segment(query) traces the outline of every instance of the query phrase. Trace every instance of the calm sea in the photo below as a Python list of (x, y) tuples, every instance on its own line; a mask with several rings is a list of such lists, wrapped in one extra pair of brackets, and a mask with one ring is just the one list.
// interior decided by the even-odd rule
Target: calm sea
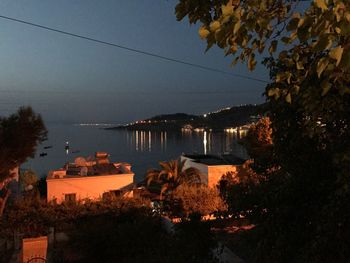
[[(165, 161), (178, 158), (183, 153), (202, 153), (212, 154), (233, 153), (238, 156), (243, 158), (247, 157), (245, 149), (239, 144), (235, 133), (221, 132), (162, 132), (114, 130), (107, 130), (101, 129), (101, 126), (84, 126), (68, 124), (49, 124), (47, 127), (49, 132), (48, 136), (48, 140), (38, 147), (36, 157), (28, 160), (21, 168), (34, 170), (41, 177), (45, 177), (50, 169), (57, 169), (63, 166), (67, 162), (73, 162), (75, 158), (81, 156), (85, 157), (90, 156), (94, 156), (95, 151), (104, 151), (110, 153), (110, 159), (114, 162), (127, 162), (132, 165), (132, 169), (135, 173), (135, 181), (139, 181), (143, 179), (148, 168), (158, 168), (158, 161)], [(69, 142), (69, 152), (65, 150), (66, 142)], [(40, 153), (47, 153), (46, 156), (40, 157)], [(45, 149), (48, 145), (53, 148)]]

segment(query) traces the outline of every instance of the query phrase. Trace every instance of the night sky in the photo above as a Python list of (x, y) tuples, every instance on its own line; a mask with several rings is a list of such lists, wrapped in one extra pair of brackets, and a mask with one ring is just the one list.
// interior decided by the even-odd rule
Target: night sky
[[(263, 102), (264, 83), (213, 72), (174, 63), (112, 47), (36, 28), (2, 19), (0, 21), (0, 115), (7, 115), (13, 112), (21, 105), (31, 105), (37, 112), (41, 113), (47, 122), (104, 122), (123, 123), (149, 117), (157, 114), (183, 112), (199, 114), (233, 105)], [(3, 0), (0, 4), (0, 15), (11, 17), (141, 50), (222, 70), (267, 80), (268, 76), (266, 69), (260, 64), (253, 74), (247, 70), (245, 64), (230, 68), (231, 57), (225, 57), (222, 50), (214, 48), (204, 53), (207, 44), (198, 37), (198, 26), (190, 26), (187, 20), (177, 23), (174, 11), (177, 1), (153, 0), (96, 1), (84, 0), (33, 0), (29, 1)]]

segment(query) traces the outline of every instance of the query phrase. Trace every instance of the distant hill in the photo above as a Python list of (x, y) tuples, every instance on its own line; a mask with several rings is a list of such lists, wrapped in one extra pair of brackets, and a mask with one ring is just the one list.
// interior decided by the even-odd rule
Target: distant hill
[(252, 122), (256, 116), (262, 113), (262, 105), (244, 105), (242, 106), (236, 106), (224, 109), (211, 113), (201, 116), (198, 122), (194, 122), (194, 126), (203, 126), (208, 127), (214, 129), (222, 129), (226, 128), (231, 127), (241, 126)]
[(158, 115), (147, 119), (116, 127), (106, 128), (107, 129), (118, 129), (141, 130), (180, 130), (184, 127), (191, 128), (200, 128), (216, 130), (220, 130), (231, 127), (241, 126), (252, 122), (256, 116), (263, 112), (263, 105), (244, 105), (240, 106), (235, 106), (217, 110), (218, 111), (211, 112), (201, 115), (193, 115), (184, 113), (166, 114)]
[(173, 121), (173, 120), (177, 121), (192, 120), (195, 118), (196, 118), (200, 117), (196, 115), (191, 115), (184, 113), (176, 113), (174, 114), (170, 114), (158, 115), (146, 120), (147, 121), (151, 120), (152, 121), (156, 121), (169, 120)]

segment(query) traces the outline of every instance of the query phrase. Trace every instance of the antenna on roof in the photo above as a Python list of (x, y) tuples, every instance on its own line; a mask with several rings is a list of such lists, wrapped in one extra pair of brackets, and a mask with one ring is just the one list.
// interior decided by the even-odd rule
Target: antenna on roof
[(83, 157), (79, 157), (75, 158), (75, 161), (74, 161), (76, 165), (81, 166), (86, 166), (86, 159)]

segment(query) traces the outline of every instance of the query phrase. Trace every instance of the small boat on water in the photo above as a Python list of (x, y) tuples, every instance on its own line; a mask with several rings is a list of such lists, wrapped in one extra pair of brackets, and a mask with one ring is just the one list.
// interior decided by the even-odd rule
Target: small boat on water
[(45, 152), (43, 152), (38, 155), (41, 157), (47, 156), (47, 153)]
[(72, 154), (79, 153), (80, 153), (80, 150), (76, 150), (72, 151)]
[(45, 146), (44, 149), (50, 149), (54, 147), (51, 145), (49, 146)]

